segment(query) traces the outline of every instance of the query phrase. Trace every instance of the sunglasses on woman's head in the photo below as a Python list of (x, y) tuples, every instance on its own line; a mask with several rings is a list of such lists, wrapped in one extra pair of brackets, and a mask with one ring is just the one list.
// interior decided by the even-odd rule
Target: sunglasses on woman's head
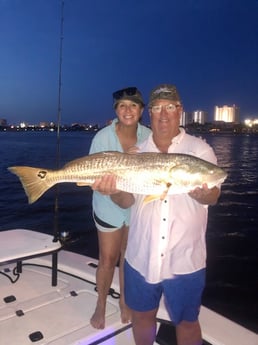
[(129, 88), (122, 89), (117, 91), (113, 93), (113, 96), (114, 100), (120, 100), (122, 97), (127, 96), (132, 96), (136, 95), (137, 91), (137, 88), (135, 87), (127, 87)]

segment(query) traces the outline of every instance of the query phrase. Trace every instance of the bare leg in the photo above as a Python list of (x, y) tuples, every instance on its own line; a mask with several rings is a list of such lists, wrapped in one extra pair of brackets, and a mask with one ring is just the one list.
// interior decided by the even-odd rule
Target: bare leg
[(96, 308), (94, 313), (90, 321), (93, 327), (99, 329), (103, 329), (105, 326), (105, 319), (106, 301), (107, 297), (112, 281), (114, 273), (115, 268), (118, 262), (120, 251), (122, 239), (122, 233), (121, 229), (111, 232), (104, 232), (98, 231), (99, 249), (99, 262), (98, 267), (96, 273), (96, 280), (98, 292), (98, 298)]
[(131, 309), (127, 306), (125, 302), (124, 291), (124, 259), (127, 242), (129, 226), (123, 226), (123, 228), (121, 228), (123, 234), (121, 248), (121, 252), (119, 266), (119, 273), (120, 293), (120, 303), (121, 319), (122, 323), (127, 323), (131, 321)]
[(177, 341), (178, 345), (201, 345), (202, 343), (201, 329), (198, 321), (192, 322), (182, 321), (176, 328)]
[(156, 309), (146, 312), (138, 312), (133, 310), (132, 313), (132, 321), (133, 331), (135, 343), (137, 345), (151, 345), (154, 343), (156, 336), (156, 316), (158, 309)]

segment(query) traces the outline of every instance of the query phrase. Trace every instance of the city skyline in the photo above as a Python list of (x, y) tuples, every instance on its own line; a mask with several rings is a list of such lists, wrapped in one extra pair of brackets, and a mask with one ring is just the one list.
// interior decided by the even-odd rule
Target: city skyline
[[(115, 116), (112, 106), (112, 92), (123, 87), (136, 85), (142, 92), (146, 103), (151, 89), (159, 83), (172, 83), (177, 86), (182, 99), (185, 111), (194, 111), (198, 109), (208, 112), (211, 120), (215, 105), (219, 106), (236, 104), (240, 108), (241, 120), (258, 116), (257, 90), (258, 86), (258, 48), (257, 44), (258, 30), (258, 0), (250, 0), (246, 3), (240, 0), (219, 0), (215, 2), (184, 0), (163, 0), (159, 3), (153, 0), (131, 1), (129, 5), (116, 0), (89, 3), (82, 0), (64, 0), (61, 106), (62, 123), (85, 122), (104, 124)], [(56, 121), (58, 110), (59, 49), (60, 41), (61, 0), (46, 0), (42, 1), (24, 0), (0, 1), (0, 37), (2, 44), (0, 60), (0, 118), (6, 118), (9, 123), (26, 122)], [(148, 120), (147, 109), (143, 116)]]
[[(223, 122), (226, 124), (248, 124), (250, 125), (258, 123), (258, 116), (250, 118), (250, 117), (240, 120), (240, 109), (235, 104), (231, 106), (224, 105), (223, 107), (217, 106), (214, 107), (214, 113), (211, 119), (206, 111), (199, 109), (191, 112), (183, 111), (181, 118), (180, 125), (184, 126), (187, 124), (196, 123), (203, 124)], [(38, 123), (29, 123), (25, 121), (22, 121), (18, 123), (14, 123), (10, 124), (7, 119), (0, 118), (0, 126), (4, 126), (25, 128), (29, 126), (46, 127), (53, 127), (58, 125), (63, 126), (74, 126), (79, 125), (95, 128), (93, 127), (99, 128), (103, 126), (97, 122), (91, 123), (86, 121), (80, 122), (73, 121), (72, 123), (59, 123), (55, 121), (41, 121)], [(143, 122), (146, 125), (150, 125), (150, 120)], [(104, 125), (104, 126), (108, 124), (108, 119)]]

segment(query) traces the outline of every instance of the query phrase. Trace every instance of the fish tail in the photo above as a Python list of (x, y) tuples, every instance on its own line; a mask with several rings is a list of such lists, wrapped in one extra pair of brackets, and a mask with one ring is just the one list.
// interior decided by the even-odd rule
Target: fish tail
[(38, 168), (23, 166), (14, 166), (7, 169), (14, 174), (17, 175), (21, 182), (28, 199), (29, 204), (31, 204), (38, 200), (45, 192), (55, 184), (55, 182), (49, 182), (46, 177), (49, 171)]

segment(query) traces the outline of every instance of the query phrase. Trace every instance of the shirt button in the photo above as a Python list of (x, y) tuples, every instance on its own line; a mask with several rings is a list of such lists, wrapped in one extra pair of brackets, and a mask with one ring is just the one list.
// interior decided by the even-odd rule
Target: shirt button
[(162, 236), (162, 239), (165, 239), (165, 236)]
[(166, 218), (163, 218), (163, 221), (166, 221)]

